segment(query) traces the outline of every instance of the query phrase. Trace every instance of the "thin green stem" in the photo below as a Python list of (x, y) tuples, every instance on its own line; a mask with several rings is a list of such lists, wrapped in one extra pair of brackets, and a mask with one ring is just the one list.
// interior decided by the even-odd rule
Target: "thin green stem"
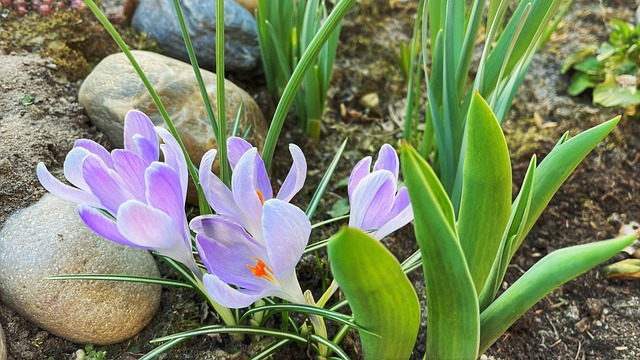
[(231, 170), (227, 155), (226, 132), (225, 92), (224, 51), (224, 0), (216, 0), (216, 37), (215, 41), (216, 49), (216, 81), (217, 103), (218, 125), (218, 147), (220, 166), (220, 176), (222, 181), (228, 186), (230, 185), (231, 175)]

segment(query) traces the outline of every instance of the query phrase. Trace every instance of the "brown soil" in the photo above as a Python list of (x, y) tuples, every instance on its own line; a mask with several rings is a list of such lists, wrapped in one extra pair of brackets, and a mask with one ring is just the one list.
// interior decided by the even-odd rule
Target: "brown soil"
[[(401, 128), (393, 121), (403, 110), (404, 85), (401, 72), (391, 52), (398, 40), (408, 40), (415, 6), (398, 0), (381, 6), (368, 1), (357, 5), (345, 23), (321, 142), (314, 144), (303, 137), (293, 120), (287, 123), (281, 139), (274, 177), (281, 180), (286, 174), (289, 160), (285, 145), (291, 141), (299, 144), (307, 156), (310, 167), (307, 185), (296, 201), (304, 208), (342, 140), (349, 136), (349, 142), (333, 183), (316, 213), (315, 221), (326, 219), (334, 203), (347, 195), (345, 189), (336, 185), (349, 174), (350, 168), (363, 156), (374, 154), (382, 143), (398, 144)], [(78, 82), (60, 84), (57, 72), (46, 67), (50, 60), (41, 60), (28, 48), (7, 50), (0, 42), (0, 53), (16, 51), (29, 57), (0, 55), (0, 202), (0, 227), (10, 214), (36, 201), (44, 193), (35, 176), (35, 164), (42, 160), (60, 176), (64, 157), (76, 138), (92, 138), (108, 146), (108, 141), (92, 125), (77, 102)], [(640, 282), (608, 281), (595, 269), (556, 290), (537, 304), (509, 329), (486, 354), (499, 359), (640, 359)], [(544, 255), (559, 248), (615, 237), (621, 225), (640, 218), (640, 122), (623, 119), (615, 130), (579, 167), (557, 194), (517, 253), (505, 280), (509, 285)], [(594, 107), (588, 97), (572, 98), (565, 93), (569, 78), (558, 74), (563, 58), (584, 45), (598, 43), (606, 38), (606, 22), (613, 17), (631, 20), (634, 3), (620, 2), (597, 4), (584, 0), (575, 2), (558, 31), (534, 61), (504, 127), (512, 154), (515, 188), (520, 185), (530, 158), (535, 153), (542, 159), (566, 130), (574, 135), (615, 116), (623, 110)], [(199, 297), (191, 291), (167, 288), (162, 293), (162, 308), (152, 323), (135, 338), (117, 345), (95, 348), (106, 352), (109, 359), (134, 359), (156, 347), (148, 343), (153, 338), (217, 322)], [(12, 310), (0, 304), (0, 323), (6, 332), (10, 359), (72, 359), (76, 350), (85, 348), (56, 337), (28, 322)], [(195, 337), (163, 355), (161, 359), (243, 359), (270, 343), (271, 339), (246, 338), (239, 343), (225, 335)], [(314, 289), (316, 297), (321, 291), (321, 274), (327, 271), (326, 260), (318, 267), (314, 256), (305, 256), (299, 269), (302, 287)], [(402, 260), (416, 250), (411, 229), (406, 227), (384, 242)], [(362, 96), (372, 92), (380, 94), (381, 104), (377, 109), (366, 109), (358, 103)], [(341, 344), (353, 358), (360, 358), (356, 334), (352, 331)], [(290, 346), (273, 358), (299, 359), (307, 356), (305, 349)], [(314, 230), (311, 241), (323, 239), (335, 232), (339, 225)], [(24, 94), (41, 95), (44, 101), (31, 105), (22, 105)], [(20, 73), (2, 74), (6, 62), (20, 62)], [(409, 276), (423, 298), (424, 288), (421, 272)], [(425, 340), (422, 334), (414, 351), (414, 359), (423, 358)], [(164, 277), (177, 277), (159, 262)]]

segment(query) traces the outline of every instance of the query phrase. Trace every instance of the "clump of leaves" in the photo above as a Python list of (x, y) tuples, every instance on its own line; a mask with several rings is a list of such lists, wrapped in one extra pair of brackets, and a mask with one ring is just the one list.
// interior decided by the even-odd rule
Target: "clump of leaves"
[(600, 46), (589, 46), (568, 57), (562, 66), (561, 73), (573, 71), (572, 80), (567, 90), (570, 95), (576, 96), (589, 89), (593, 89), (593, 103), (608, 107), (628, 107), (640, 104), (640, 92), (638, 92), (638, 78), (640, 66), (640, 27), (614, 18), (609, 24), (610, 34), (608, 41), (603, 42)]

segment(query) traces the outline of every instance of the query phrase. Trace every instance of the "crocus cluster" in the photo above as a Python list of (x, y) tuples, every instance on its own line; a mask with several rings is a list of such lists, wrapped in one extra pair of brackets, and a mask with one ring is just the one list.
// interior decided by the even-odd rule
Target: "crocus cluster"
[[(200, 271), (193, 258), (190, 235), (184, 209), (188, 182), (187, 164), (177, 141), (167, 130), (154, 126), (146, 115), (138, 111), (131, 111), (125, 116), (124, 133), (124, 149), (116, 149), (110, 153), (102, 146), (90, 140), (78, 139), (64, 161), (64, 175), (73, 186), (66, 185), (51, 175), (43, 163), (38, 163), (37, 172), (39, 180), (48, 191), (64, 199), (78, 203), (79, 215), (88, 227), (98, 234), (108, 239), (122, 244), (156, 251), (183, 263), (198, 275)], [(164, 154), (164, 162), (159, 161), (160, 151)], [(160, 146), (158, 136), (164, 141)]]
[[(305, 213), (290, 202), (303, 186), (306, 178), (307, 164), (302, 151), (295, 145), (288, 146), (293, 160), (290, 170), (278, 192), (274, 194), (264, 163), (256, 148), (239, 137), (228, 138), (228, 159), (233, 170), (230, 189), (211, 171), (217, 152), (211, 149), (201, 158), (199, 177), (205, 197), (216, 214), (196, 216), (188, 225), (184, 209), (188, 182), (187, 163), (178, 142), (167, 130), (154, 126), (147, 116), (138, 111), (131, 111), (125, 116), (124, 133), (124, 148), (109, 152), (102, 146), (90, 140), (78, 139), (64, 161), (64, 175), (73, 186), (65, 184), (55, 178), (42, 163), (38, 164), (37, 175), (46, 189), (64, 199), (78, 203), (79, 215), (89, 228), (101, 236), (121, 244), (152, 250), (181, 262), (192, 270), (202, 281), (203, 286), (214, 301), (228, 308), (244, 308), (264, 297), (275, 296), (294, 303), (307, 303), (294, 271), (309, 240), (311, 225)], [(349, 181), (348, 190), (352, 211), (349, 226), (361, 228), (379, 240), (412, 220), (413, 216), (406, 188), (397, 189), (399, 159), (392, 146), (384, 145), (371, 172), (371, 156), (363, 159), (354, 167)], [(195, 233), (195, 248), (207, 271), (203, 274), (194, 259), (190, 229)]]

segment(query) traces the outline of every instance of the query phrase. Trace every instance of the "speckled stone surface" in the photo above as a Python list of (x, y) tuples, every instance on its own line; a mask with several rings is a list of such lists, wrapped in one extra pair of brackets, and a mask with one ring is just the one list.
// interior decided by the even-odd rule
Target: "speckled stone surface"
[[(254, 69), (257, 65), (260, 57), (256, 20), (247, 9), (254, 4), (244, 1), (246, 8), (232, 0), (224, 0), (225, 32), (225, 69), (229, 71), (245, 71)], [(188, 61), (188, 56), (174, 8), (172, 0), (142, 0), (135, 11), (132, 21), (132, 25), (138, 32), (145, 33), (165, 49), (170, 56), (177, 59)], [(183, 0), (181, 10), (183, 14), (193, 47), (200, 66), (210, 69), (214, 69), (216, 56), (215, 50), (216, 22), (215, 7), (216, 0)]]
[(5, 340), (5, 336), (1, 324), (0, 327), (0, 360), (7, 360), (7, 353)]
[[(110, 138), (117, 147), (123, 147), (123, 125), (125, 114), (132, 109), (137, 109), (147, 114), (156, 125), (164, 126), (164, 122), (144, 85), (123, 53), (118, 53), (105, 58), (86, 79), (80, 88), (79, 101), (95, 125)], [(133, 54), (161, 99), (177, 129), (194, 163), (199, 165), (202, 155), (209, 149), (217, 147), (191, 65), (156, 53), (133, 50)], [(259, 107), (250, 95), (228, 80), (225, 80), (225, 105), (228, 133), (232, 130), (240, 105), (243, 104), (242, 116), (239, 123), (238, 134), (242, 135), (251, 126), (247, 140), (261, 149), (267, 133), (267, 126)], [(216, 92), (216, 74), (203, 69), (202, 73), (213, 108), (217, 109)]]
[(11, 216), (0, 231), (0, 301), (44, 329), (58, 336), (77, 343), (90, 343), (98, 345), (117, 343), (132, 337), (148, 324), (159, 308), (161, 288), (156, 285), (122, 282), (73, 280), (67, 281), (46, 279), (49, 275), (101, 273), (159, 277), (157, 265), (148, 251), (124, 246), (102, 238), (95, 234), (84, 225), (77, 213), (76, 204), (60, 199), (51, 194), (46, 194), (37, 203)]

